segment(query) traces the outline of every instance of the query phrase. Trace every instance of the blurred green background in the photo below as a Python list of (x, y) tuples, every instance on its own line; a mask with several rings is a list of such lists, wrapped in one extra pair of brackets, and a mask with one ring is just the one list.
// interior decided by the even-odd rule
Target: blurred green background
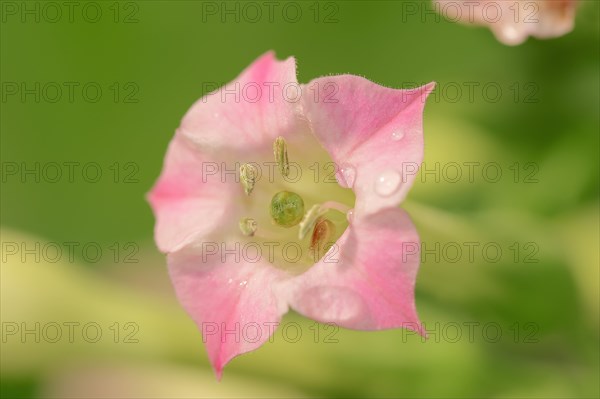
[[(199, 1), (75, 2), (72, 17), (67, 6), (35, 2), (3, 2), (1, 31), (2, 293), (1, 397), (477, 397), (598, 397), (599, 393), (599, 66), (599, 2), (581, 1), (574, 33), (549, 41), (530, 40), (517, 48), (499, 44), (487, 30), (408, 13), (405, 1), (296, 2), (283, 14), (286, 2), (279, 2), (270, 21), (264, 2), (257, 2), (264, 14), (257, 20), (244, 3)], [(153, 217), (144, 197), (160, 172), (166, 147), (185, 110), (206, 91), (204, 82), (227, 83), (258, 56), (272, 48), (279, 58), (297, 56), (300, 83), (325, 74), (353, 73), (397, 89), (436, 80), (439, 85), (425, 108), (426, 167), (435, 171), (419, 178), (404, 205), (418, 227), (424, 246), (433, 250), (421, 262), (415, 302), (431, 338), (427, 341), (401, 330), (374, 332), (338, 331), (335, 344), (314, 339), (314, 323), (291, 313), (283, 321), (300, 323), (304, 334), (298, 342), (288, 342), (279, 330), (273, 342), (230, 363), (218, 384), (208, 364), (199, 332), (174, 299), (163, 256), (155, 249), (152, 238)], [(467, 179), (465, 162), (479, 162), (472, 180)], [(462, 177), (454, 182), (454, 172), (444, 167), (461, 164)], [(240, 7), (239, 15), (224, 15), (222, 7)], [(465, 244), (479, 243), (470, 260)], [(412, 2), (421, 11), (430, 9), (429, 2)], [(64, 323), (76, 323), (72, 340)], [(77, 242), (70, 260), (65, 244)], [(32, 247), (40, 259), (22, 252)], [(56, 263), (56, 245), (64, 250)], [(499, 167), (503, 175), (496, 181), (494, 171)], [(481, 249), (492, 242), (489, 255)], [(56, 327), (63, 334), (55, 343)], [(98, 328), (103, 336), (92, 342)], [(491, 164), (488, 175), (480, 168)], [(503, 251), (497, 260), (493, 248)]]

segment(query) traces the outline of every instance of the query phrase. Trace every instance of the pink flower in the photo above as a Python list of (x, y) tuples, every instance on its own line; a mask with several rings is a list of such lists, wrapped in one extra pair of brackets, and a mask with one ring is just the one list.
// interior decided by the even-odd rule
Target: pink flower
[(438, 11), (448, 19), (488, 26), (500, 42), (509, 45), (517, 45), (522, 43), (530, 36), (542, 39), (562, 36), (568, 33), (573, 29), (577, 0), (468, 0), (464, 1), (448, 0), (433, 0)]
[(161, 175), (148, 197), (156, 216), (155, 239), (160, 250), (167, 253), (170, 274), (179, 300), (201, 330), (210, 360), (219, 379), (224, 366), (235, 356), (258, 348), (269, 339), (282, 316), (291, 308), (312, 319), (354, 329), (371, 330), (405, 327), (422, 333), (414, 302), (414, 289), (419, 260), (419, 237), (407, 214), (397, 207), (409, 190), (423, 155), (422, 118), (424, 103), (435, 84), (412, 90), (389, 89), (354, 75), (326, 76), (300, 86), (297, 81), (295, 60), (276, 61), (272, 52), (260, 57), (234, 81), (197, 101), (184, 117), (169, 147)]

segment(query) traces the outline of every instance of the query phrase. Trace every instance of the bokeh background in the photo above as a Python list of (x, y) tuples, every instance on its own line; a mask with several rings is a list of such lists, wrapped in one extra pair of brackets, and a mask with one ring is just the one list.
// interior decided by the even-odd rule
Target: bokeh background
[[(286, 16), (280, 1), (270, 21), (264, 2), (256, 2), (264, 13), (258, 19), (240, 2), (160, 1), (116, 2), (75, 2), (72, 17), (60, 2), (61, 16), (45, 2), (1, 2), (1, 158), (2, 305), (1, 397), (137, 397), (599, 397), (599, 210), (598, 206), (599, 138), (599, 2), (582, 0), (573, 32), (561, 38), (508, 47), (498, 43), (487, 29), (469, 27), (434, 17), (427, 2), (412, 2), (423, 15), (409, 13), (404, 1), (297, 2)], [(431, 337), (428, 341), (402, 330), (367, 332), (340, 330), (329, 343), (324, 328), (291, 313), (282, 322), (300, 324), (303, 334), (296, 343), (278, 331), (274, 340), (257, 351), (233, 360), (218, 384), (207, 361), (199, 331), (176, 302), (166, 271), (165, 261), (152, 242), (153, 217), (144, 197), (160, 172), (166, 147), (185, 110), (206, 91), (205, 82), (227, 83), (257, 57), (272, 48), (280, 58), (297, 56), (300, 83), (325, 74), (354, 73), (390, 87), (408, 87), (435, 80), (439, 83), (425, 110), (426, 166), (432, 172), (419, 178), (403, 207), (410, 213), (430, 254), (423, 259), (417, 283), (416, 304)], [(466, 162), (479, 162), (472, 179), (468, 179)], [(471, 260), (466, 244), (478, 243)], [(457, 163), (462, 176), (455, 181), (455, 169)], [(224, 8), (241, 11), (225, 15)]]

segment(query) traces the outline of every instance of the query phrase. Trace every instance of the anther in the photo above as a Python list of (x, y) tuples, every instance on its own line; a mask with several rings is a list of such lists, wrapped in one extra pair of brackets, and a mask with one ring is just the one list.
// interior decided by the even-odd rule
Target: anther
[(331, 247), (333, 243), (332, 239), (335, 233), (335, 225), (329, 220), (325, 218), (319, 218), (314, 227), (309, 249), (309, 253), (315, 262), (319, 260)]
[(310, 209), (305, 215), (300, 223), (298, 237), (301, 241), (310, 231), (312, 231), (315, 224), (320, 217), (327, 213), (327, 209), (322, 207), (320, 204), (314, 204)]
[(254, 188), (258, 172), (257, 168), (253, 164), (247, 163), (240, 166), (240, 179), (242, 184), (244, 188), (245, 195), (250, 195)]
[(253, 236), (257, 229), (257, 223), (254, 219), (250, 218), (242, 218), (239, 222), (239, 227), (241, 231), (244, 236)]
[(276, 138), (276, 139), (273, 145), (273, 150), (275, 159), (278, 165), (279, 170), (281, 174), (286, 178), (289, 174), (289, 164), (287, 150), (287, 145), (286, 140), (280, 136)]

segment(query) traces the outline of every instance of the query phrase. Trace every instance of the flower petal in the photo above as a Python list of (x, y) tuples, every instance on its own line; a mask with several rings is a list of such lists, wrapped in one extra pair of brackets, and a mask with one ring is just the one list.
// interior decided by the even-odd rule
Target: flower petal
[(223, 223), (233, 204), (232, 185), (220, 180), (218, 175), (209, 173), (219, 166), (195, 149), (182, 136), (176, 136), (171, 142), (165, 158), (163, 170), (157, 182), (149, 194), (148, 199), (156, 216), (155, 233), (155, 240), (159, 249), (164, 252), (169, 252), (177, 250), (197, 237), (205, 236)]
[(414, 291), (416, 276), (420, 260), (420, 249), (418, 233), (406, 213), (398, 208), (389, 208), (353, 223), (330, 251), (315, 265), (304, 274), (287, 283), (286, 289), (290, 306), (302, 314), (317, 321), (333, 323), (343, 327), (364, 330), (376, 330), (390, 328), (405, 327), (423, 333), (415, 308)]
[(492, 0), (470, 1), (442, 0), (434, 0), (438, 11), (451, 20), (458, 20), (462, 22), (488, 26), (498, 40), (507, 45), (518, 45), (524, 42), (530, 35), (541, 39), (558, 37), (568, 33), (573, 29), (577, 0), (536, 0), (498, 1)]
[(295, 59), (291, 57), (281, 62), (276, 60), (273, 52), (268, 52), (253, 63), (234, 80), (218, 90), (205, 96), (196, 102), (183, 118), (180, 128), (181, 133), (207, 151), (222, 149), (230, 150), (235, 149), (247, 151), (266, 143), (270, 146), (278, 135), (284, 136), (294, 133), (303, 122), (299, 119), (300, 105), (300, 87), (297, 81)]
[(179, 251), (168, 255), (169, 270), (179, 301), (190, 315), (202, 332), (210, 361), (219, 379), (226, 364), (236, 356), (256, 349), (265, 343), (273, 333), (282, 316), (289, 309), (285, 303), (273, 294), (272, 287), (281, 276), (281, 272), (261, 261), (251, 262), (242, 255), (242, 251), (233, 243), (222, 244), (205, 242), (199, 246), (189, 246)]
[[(537, 1), (540, 8), (539, 20), (531, 34), (533, 36), (539, 38), (552, 38), (562, 36), (572, 31), (574, 27), (575, 17), (577, 5), (577, 0), (560, 0), (546, 1)], [(526, 1), (523, 6), (526, 5)]]
[(434, 87), (434, 83), (412, 90), (400, 90), (383, 87), (359, 76), (344, 75), (318, 78), (305, 86), (305, 92), (315, 91), (316, 97), (308, 95), (303, 97), (303, 104), (305, 113), (317, 138), (330, 154), (339, 168), (345, 170), (351, 169), (354, 181), (353, 188), (356, 194), (355, 216), (360, 218), (364, 214), (374, 213), (383, 208), (397, 205), (406, 195), (414, 179), (423, 157), (423, 111), (426, 98)]

